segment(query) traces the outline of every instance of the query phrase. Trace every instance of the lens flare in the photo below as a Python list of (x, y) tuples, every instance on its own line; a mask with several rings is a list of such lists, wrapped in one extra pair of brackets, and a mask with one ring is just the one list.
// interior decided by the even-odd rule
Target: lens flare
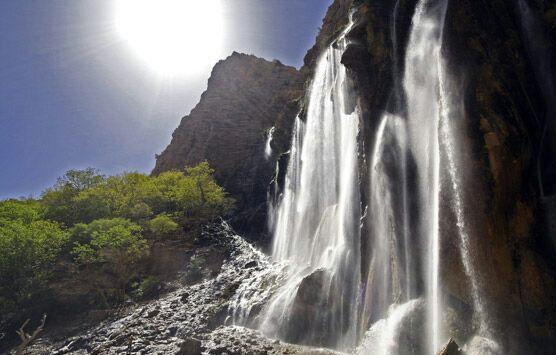
[(220, 0), (116, 0), (115, 5), (115, 27), (117, 33), (148, 66), (158, 73), (165, 76), (190, 75), (212, 66), (222, 54), (223, 34), (223, 26), (222, 9)]

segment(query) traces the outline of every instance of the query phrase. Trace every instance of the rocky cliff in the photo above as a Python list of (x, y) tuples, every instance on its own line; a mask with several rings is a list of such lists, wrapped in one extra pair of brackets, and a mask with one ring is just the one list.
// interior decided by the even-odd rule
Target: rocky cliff
[[(554, 175), (554, 79), (553, 67), (556, 42), (556, 5), (546, 1), (513, 1), (495, 0), (487, 2), (465, 1), (450, 1), (447, 7), (442, 50), (455, 86), (462, 98), (463, 118), (458, 124), (458, 138), (462, 147), (461, 161), (466, 168), (461, 177), (473, 262), (478, 268), (481, 288), (494, 323), (493, 330), (504, 344), (515, 354), (531, 349), (535, 354), (556, 351), (556, 267), (553, 242), (555, 218)], [(336, 0), (329, 9), (315, 45), (306, 55), (303, 68), (299, 72), (275, 63), (236, 54), (216, 66), (203, 99), (176, 131), (171, 144), (157, 160), (155, 173), (208, 159), (216, 170), (220, 181), (239, 201), (238, 221), (260, 230), (264, 223), (265, 195), (277, 161), (281, 174), (285, 169), (293, 119), (298, 112), (304, 113), (303, 89), (307, 87), (318, 57), (345, 26), (351, 12), (355, 22), (348, 36), (350, 44), (341, 61), (348, 69), (358, 96), (361, 113), (360, 162), (361, 181), (368, 181), (368, 153), (373, 145), (380, 117), (385, 111), (403, 115), (407, 109), (402, 84), (405, 52), (417, 0)], [(463, 315), (471, 306), (470, 286), (464, 280), (465, 276), (456, 241), (455, 217), (448, 199), (442, 202), (441, 225), (443, 240), (441, 248), (442, 292), (451, 308)], [(263, 158), (265, 131), (276, 125), (272, 147), (275, 155), (269, 160)], [(368, 203), (368, 184), (361, 184), (362, 206)], [(363, 223), (362, 244), (365, 251), (368, 222)], [(465, 337), (472, 330), (464, 329), (454, 337)], [(367, 269), (368, 260), (362, 255), (363, 270)], [(244, 69), (239, 77), (234, 65)], [(258, 70), (268, 74), (256, 79)], [(415, 248), (427, 248), (415, 240)], [(410, 177), (416, 178), (409, 161)]]
[[(470, 236), (473, 262), (479, 269), (481, 287), (494, 323), (493, 329), (512, 353), (549, 353), (555, 351), (556, 284), (555, 279), (553, 232), (549, 226), (554, 215), (550, 207), (554, 154), (547, 137), (555, 138), (551, 98), (554, 75), (550, 69), (538, 74), (544, 60), (553, 66), (556, 22), (556, 5), (545, 1), (488, 1), (450, 1), (447, 9), (443, 43), (443, 54), (448, 63), (455, 89), (461, 92), (464, 111), (463, 120), (458, 127), (462, 148), (464, 195), (468, 205), (464, 212), (470, 224)], [(362, 111), (362, 139), (367, 147), (372, 146), (378, 121), (383, 111), (399, 112), (404, 110), (404, 96), (396, 97), (396, 75), (403, 71), (403, 60), (409, 28), (416, 0), (394, 1), (354, 1), (356, 24), (350, 35), (353, 41), (350, 49), (344, 54), (343, 63), (350, 68), (359, 94)], [(461, 282), (465, 277), (457, 249), (455, 222), (449, 201), (443, 201), (441, 216), (442, 235), (453, 236), (443, 239), (441, 262), (443, 293), (453, 308), (470, 309), (469, 285)], [(535, 23), (533, 29), (541, 50), (531, 50), (531, 22)]]
[(184, 117), (172, 136), (171, 144), (157, 157), (153, 175), (167, 170), (180, 169), (207, 160), (214, 169), (217, 180), (237, 201), (237, 213), (234, 219), (234, 226), (244, 232), (264, 232), (266, 220), (266, 191), (274, 170), (274, 159), (265, 159), (265, 146), (269, 130), (275, 126), (280, 130), (283, 121), (292, 121), (297, 112), (285, 110), (288, 104), (296, 98), (300, 97), (303, 85), (300, 74), (295, 68), (284, 65), (277, 61), (272, 62), (252, 56), (234, 52), (231, 56), (216, 64), (208, 81), (208, 86), (200, 101), (188, 116)]

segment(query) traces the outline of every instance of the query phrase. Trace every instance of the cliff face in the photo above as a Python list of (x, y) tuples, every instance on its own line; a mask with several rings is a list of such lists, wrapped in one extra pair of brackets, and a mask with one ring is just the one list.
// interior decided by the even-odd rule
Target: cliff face
[[(457, 125), (463, 170), (461, 178), (472, 259), (480, 278), (480, 287), (493, 323), (493, 331), (511, 354), (556, 352), (556, 270), (553, 239), (555, 227), (555, 133), (553, 94), (554, 72), (546, 69), (554, 66), (556, 41), (556, 5), (546, 1), (483, 1), (462, 0), (448, 2), (442, 50), (462, 101), (463, 117)], [(218, 179), (239, 201), (238, 221), (252, 228), (263, 230), (266, 207), (266, 191), (278, 160), (280, 174), (285, 171), (293, 121), (296, 114), (306, 106), (303, 97), (318, 57), (325, 47), (331, 44), (348, 22), (348, 13), (353, 12), (354, 25), (348, 36), (351, 43), (341, 59), (348, 70), (358, 95), (361, 114), (360, 131), (360, 180), (369, 182), (368, 153), (374, 142), (380, 117), (386, 110), (404, 116), (405, 97), (401, 88), (405, 53), (417, 0), (336, 0), (329, 9), (315, 45), (307, 54), (301, 71), (251, 57), (236, 54), (217, 65), (209, 82), (209, 88), (191, 115), (184, 118), (170, 145), (158, 159), (154, 173), (175, 169), (207, 159), (216, 170)], [(450, 200), (441, 203), (441, 263), (442, 293), (450, 307), (463, 319), (472, 307), (470, 291), (458, 247), (455, 218)], [(269, 161), (263, 155), (266, 129), (276, 126), (272, 145), (274, 153)], [(362, 206), (368, 205), (368, 183), (361, 183)], [(362, 250), (366, 250), (367, 228), (372, 221), (363, 222)], [(533, 49), (531, 38), (545, 38)], [(409, 178), (416, 179), (414, 169), (409, 161)], [(362, 269), (366, 271), (369, 261), (362, 254)], [(463, 329), (456, 337), (469, 335), (473, 329)], [(523, 4), (528, 4), (530, 17), (525, 18)], [(415, 240), (415, 248), (427, 248)], [(537, 34), (526, 33), (534, 28)]]
[(286, 66), (276, 61), (272, 62), (235, 52), (229, 57), (215, 65), (208, 83), (208, 87), (197, 106), (184, 118), (173, 134), (171, 143), (157, 158), (153, 174), (157, 174), (167, 170), (180, 169), (207, 160), (214, 169), (217, 180), (237, 201), (237, 210), (235, 227), (244, 232), (263, 232), (266, 221), (266, 191), (274, 170), (275, 158), (266, 159), (264, 154), (267, 135), (270, 128), (276, 126), (279, 131), (284, 121), (292, 121), (297, 111), (284, 109), (302, 92), (301, 74), (294, 68)]
[[(556, 38), (555, 5), (544, 1), (514, 2), (493, 0), (488, 2), (466, 1), (450, 1), (447, 9), (442, 50), (457, 90), (462, 95), (463, 119), (457, 126), (461, 148), (463, 195), (467, 205), (465, 213), (469, 229), (473, 263), (478, 270), (481, 290), (493, 322), (493, 330), (511, 353), (549, 353), (555, 350), (556, 287), (552, 221), (554, 215), (551, 191), (553, 184), (554, 149), (551, 142), (555, 136), (551, 98), (554, 75), (549, 69), (539, 74), (539, 67), (553, 67)], [(350, 34), (353, 43), (343, 56), (343, 62), (351, 71), (359, 95), (362, 112), (362, 141), (367, 150), (372, 146), (380, 116), (385, 111), (404, 112), (404, 96), (394, 98), (399, 73), (403, 73), (403, 60), (410, 24), (416, 0), (374, 1), (354, 1), (356, 24)], [(457, 231), (450, 201), (443, 201), (441, 207), (441, 232), (444, 237), (441, 248), (441, 280), (444, 295), (452, 308), (469, 309), (471, 302), (469, 285), (461, 281), (466, 279), (456, 240)], [(544, 37), (537, 45), (540, 49), (531, 48), (530, 38)], [(536, 35), (527, 34), (534, 20)]]

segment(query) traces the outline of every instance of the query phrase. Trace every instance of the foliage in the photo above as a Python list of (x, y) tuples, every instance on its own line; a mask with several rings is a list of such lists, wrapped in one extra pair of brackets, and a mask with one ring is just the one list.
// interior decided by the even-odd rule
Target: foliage
[[(29, 214), (34, 209), (28, 210), (21, 216), (21, 211), (26, 209), (25, 205), (14, 208), (15, 213), (19, 213), (19, 217), (10, 219), (6, 218), (6, 210), (3, 211), (4, 215), (0, 221), (0, 309), (5, 311), (31, 300), (34, 295), (42, 290), (51, 277), (53, 266), (67, 240), (67, 233), (61, 229), (57, 223), (43, 220), (29, 220)], [(2, 208), (7, 206), (2, 202)]]
[(34, 221), (41, 219), (44, 213), (44, 208), (40, 202), (32, 199), (21, 201), (12, 199), (10, 200), (0, 201), (0, 221), (11, 220), (19, 220), (23, 222), (28, 224)]
[[(80, 266), (78, 276), (90, 281), (92, 288), (97, 290), (105, 303), (111, 294), (124, 292), (133, 281), (141, 280), (134, 289), (141, 294), (149, 293), (154, 284), (140, 262), (149, 255), (150, 246), (143, 234), (160, 238), (179, 237), (182, 231), (190, 231), (218, 216), (230, 213), (235, 203), (215, 181), (214, 172), (205, 161), (196, 166), (187, 168), (183, 171), (170, 171), (154, 176), (133, 172), (108, 177), (101, 174), (95, 169), (69, 170), (50, 188), (44, 191), (40, 199), (12, 200), (0, 201), (0, 319), (11, 310), (28, 303), (48, 286), (57, 263), (64, 267), (72, 261)], [(72, 274), (63, 274), (67, 268), (58, 268), (57, 277), (76, 277)], [(200, 274), (200, 267), (193, 261), (192, 272)]]
[(69, 226), (85, 219), (84, 215), (92, 208), (90, 207), (84, 209), (76, 203), (77, 196), (82, 192), (96, 187), (105, 183), (105, 177), (99, 174), (97, 170), (92, 168), (88, 168), (83, 170), (69, 170), (63, 177), (59, 178), (55, 186), (46, 190), (43, 194), (41, 201), (45, 208), (45, 217), (65, 224)]
[(159, 291), (161, 285), (161, 281), (157, 277), (153, 276), (149, 276), (139, 282), (136, 282), (133, 286), (133, 294), (134, 298), (139, 299), (143, 299), (147, 297), (151, 297), (156, 295)]
[(122, 289), (124, 289), (127, 283), (135, 273), (135, 265), (140, 259), (148, 254), (149, 246), (147, 242), (141, 234), (141, 227), (131, 221), (119, 218), (114, 219), (103, 219), (95, 221), (88, 225), (76, 225), (73, 230), (72, 239), (76, 241), (72, 253), (77, 263), (82, 265), (89, 266), (102, 267), (117, 278)]
[(182, 225), (203, 223), (217, 216), (229, 213), (233, 207), (233, 201), (216, 182), (213, 176), (214, 172), (205, 161), (194, 167), (186, 168), (185, 172), (169, 171), (153, 177), (138, 173), (132, 172), (106, 178), (96, 173), (94, 169), (87, 169), (83, 171), (70, 171), (52, 188), (43, 193), (42, 201), (46, 209), (46, 217), (71, 226), (77, 223), (89, 223), (97, 219), (101, 219), (123, 217), (139, 223), (152, 215), (169, 214), (182, 217), (178, 219)]
[(161, 214), (150, 220), (148, 225), (151, 232), (157, 237), (167, 237), (179, 229), (179, 225), (175, 222), (169, 217), (167, 215)]

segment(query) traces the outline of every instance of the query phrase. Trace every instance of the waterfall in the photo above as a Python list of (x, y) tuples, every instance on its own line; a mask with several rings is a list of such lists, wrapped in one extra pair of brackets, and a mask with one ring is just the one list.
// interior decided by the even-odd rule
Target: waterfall
[(474, 315), (478, 324), (478, 335), (486, 337), (491, 337), (490, 328), (487, 322), (487, 315), (485, 301), (481, 294), (480, 279), (475, 269), (471, 252), (471, 244), (464, 215), (464, 201), (461, 193), (460, 170), (456, 160), (457, 154), (456, 137), (453, 131), (452, 122), (460, 118), (460, 112), (458, 112), (459, 103), (455, 102), (451, 102), (453, 97), (459, 95), (450, 95), (448, 88), (446, 74), (441, 61), (438, 61), (440, 78), (439, 88), (441, 107), (441, 117), (442, 119), (440, 127), (442, 145), (447, 164), (447, 169), (449, 174), (448, 178), (451, 189), (451, 193), (459, 240), (459, 249), (466, 276), (468, 277), (471, 288), (471, 296), (473, 303)]
[[(427, 291), (429, 335), (429, 352), (433, 353), (439, 350), (446, 337), (442, 316), (444, 312), (443, 301), (440, 293), (441, 281), (439, 277), (441, 237), (439, 223), (439, 206), (441, 198), (450, 198), (451, 203), (456, 222), (460, 254), (465, 274), (469, 282), (474, 318), (479, 325), (475, 337), (488, 340), (489, 351), (496, 353), (500, 351), (500, 347), (492, 338), (485, 300), (481, 292), (481, 279), (474, 264), (471, 249), (471, 244), (464, 213), (464, 199), (462, 195), (461, 169), (458, 165), (458, 154), (457, 139), (452, 125), (463, 117), (461, 94), (453, 91), (442, 52), (442, 37), (447, 0), (440, 1), (420, 0), (416, 9), (406, 55), (404, 86), (407, 98), (408, 126), (412, 152), (416, 160), (420, 187), (421, 235), (426, 241), (429, 252), (425, 255)], [(440, 185), (445, 178), (451, 191), (441, 191)], [(448, 176), (442, 176), (445, 170)]]
[(368, 215), (370, 222), (369, 249), (364, 251), (370, 259), (363, 302), (363, 315), (371, 321), (376, 320), (385, 315), (393, 303), (407, 302), (413, 294), (415, 269), (411, 263), (414, 258), (409, 239), (407, 195), (407, 179), (406, 152), (407, 148), (405, 120), (397, 116), (386, 113), (382, 118), (376, 134), (375, 143), (371, 156), (370, 169), (370, 193)]
[(439, 73), (437, 64), (441, 61), (442, 34), (447, 1), (436, 2), (425, 0), (420, 0), (415, 11), (406, 55), (404, 81), (404, 87), (407, 97), (408, 127), (411, 150), (416, 160), (420, 200), (420, 227), (419, 234), (426, 243), (427, 254), (423, 256), (423, 265), (426, 265), (426, 275), (428, 308), (429, 342), (429, 353), (434, 353), (439, 350), (443, 338), (441, 322), (442, 304), (440, 293), (439, 267), (440, 263), (439, 204), (440, 198), (440, 157), (439, 124), (441, 117), (441, 109), (439, 93)]
[[(308, 104), (305, 118), (298, 116), (295, 120), (283, 192), (274, 189), (269, 208), (269, 224), (273, 232), (272, 257), (277, 273), (260, 272), (251, 284), (241, 288), (234, 317), (244, 323), (253, 308), (250, 298), (266, 303), (258, 318), (258, 328), (267, 335), (291, 342), (324, 346), (345, 350), (356, 349), (357, 354), (437, 353), (447, 339), (450, 330), (444, 318), (449, 305), (442, 300), (440, 270), (442, 263), (440, 250), (445, 237), (455, 238), (470, 291), (474, 320), (477, 324), (469, 349), (481, 348), (497, 354), (501, 349), (492, 337), (480, 275), (473, 259), (471, 236), (465, 216), (465, 197), (462, 192), (462, 172), (456, 125), (463, 117), (462, 94), (454, 90), (442, 50), (444, 23), (448, 0), (419, 0), (414, 12), (407, 45), (403, 74), (394, 60), (394, 104), (387, 105), (378, 125), (369, 157), (368, 201), (365, 216), (368, 220), (368, 235), (360, 236), (360, 222), (362, 218), (359, 178), (358, 140), (360, 117), (341, 58), (347, 44), (346, 35), (352, 26), (352, 22), (332, 45), (319, 58), (307, 99)], [(440, 202), (450, 202), (458, 235), (442, 237), (440, 226)], [(256, 291), (266, 285), (270, 274), (273, 281), (272, 292)], [(393, 46), (397, 48), (395, 23), (391, 29)], [(399, 5), (396, 1), (392, 18), (396, 19)], [(363, 251), (361, 237), (369, 238)], [(268, 135), (267, 150), (272, 136), (271, 130)], [(369, 269), (360, 270), (363, 263)]]
[(356, 345), (357, 304), (360, 280), (360, 244), (359, 221), (361, 217), (359, 192), (358, 153), (359, 114), (358, 109), (350, 106), (351, 101), (345, 67), (339, 62), (348, 42), (344, 37), (350, 28), (350, 24), (336, 42), (327, 49), (319, 59), (309, 93), (306, 120), (296, 119), (284, 190), (276, 208), (273, 225), (274, 231), (272, 254), (275, 261), (289, 264), (289, 275), (264, 311), (260, 329), (267, 334), (302, 343), (323, 345), (339, 348), (348, 348)]
[(367, 332), (361, 344), (356, 350), (356, 354), (363, 355), (381, 355), (404, 354), (417, 354), (419, 352), (411, 342), (400, 342), (399, 339), (408, 328), (408, 324), (415, 320), (411, 318), (420, 312), (419, 311), (422, 306), (422, 300), (415, 299), (399, 305), (395, 304), (389, 307), (386, 318), (380, 320), (374, 323)]

